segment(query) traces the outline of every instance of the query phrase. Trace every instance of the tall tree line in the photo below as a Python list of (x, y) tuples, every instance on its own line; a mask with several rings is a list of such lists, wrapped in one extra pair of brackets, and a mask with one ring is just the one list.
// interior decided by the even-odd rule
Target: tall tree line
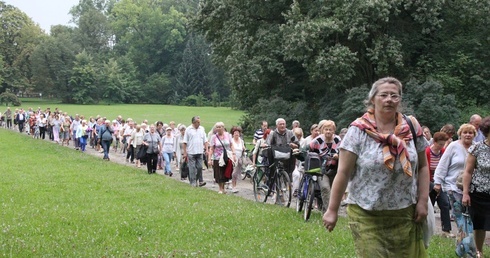
[(444, 123), (459, 123), (467, 120), (472, 112), (488, 110), (490, 84), (490, 26), (490, 2), (482, 0), (461, 1), (433, 0), (411, 0), (351, 1), (329, 0), (309, 1), (289, 0), (261, 1), (205, 0), (202, 4), (197, 16), (193, 23), (212, 45), (216, 63), (221, 64), (230, 78), (229, 82), (240, 108), (250, 111), (243, 121), (253, 129), (262, 118), (271, 121), (281, 115), (288, 120), (298, 119), (307, 125), (322, 119), (332, 119), (344, 126), (364, 112), (363, 101), (371, 84), (379, 78), (386, 76), (394, 76), (404, 82), (404, 110), (417, 116), (422, 123), (438, 130)]
[(224, 76), (224, 72), (211, 62), (209, 45), (201, 35), (193, 33), (187, 21), (195, 15), (198, 1), (152, 0), (82, 0), (70, 10), (73, 26), (55, 25), (48, 36), (20, 10), (0, 1), (0, 17), (2, 24), (0, 58), (4, 64), (0, 74), (1, 84), (0, 93), (7, 91), (20, 95), (29, 92), (41, 93), (45, 96), (61, 99), (65, 103), (89, 104), (94, 103), (152, 103), (173, 104), (186, 103), (185, 99), (196, 95), (210, 102), (217, 93), (222, 97), (222, 101), (227, 100), (230, 93)]
[(351, 1), (329, 0), (309, 1), (287, 0), (266, 1), (260, 0), (81, 0), (71, 11), (73, 27), (60, 25), (52, 26), (50, 35), (46, 34), (21, 11), (0, 1), (0, 19), (2, 26), (0, 33), (0, 92), (40, 92), (68, 103), (132, 103), (195, 104), (207, 100), (213, 103), (227, 101), (235, 107), (246, 111), (242, 125), (251, 130), (263, 119), (273, 122), (280, 115), (288, 120), (299, 119), (305, 126), (323, 119), (332, 119), (343, 127), (363, 112), (362, 102), (371, 84), (380, 77), (395, 76), (404, 83), (404, 112), (415, 114), (422, 123), (438, 130), (444, 123), (462, 123), (474, 112), (485, 114), (489, 111), (490, 71), (490, 2), (481, 0), (411, 0)]

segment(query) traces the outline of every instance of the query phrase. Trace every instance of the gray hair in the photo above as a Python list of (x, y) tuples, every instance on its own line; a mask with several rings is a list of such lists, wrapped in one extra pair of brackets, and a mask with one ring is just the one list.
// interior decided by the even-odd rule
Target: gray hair
[(403, 87), (401, 82), (397, 79), (393, 77), (384, 77), (374, 82), (368, 94), (368, 97), (364, 102), (367, 108), (374, 108), (372, 101), (377, 93), (378, 93), (378, 89), (380, 85), (387, 83), (396, 85), (398, 88), (400, 96), (402, 95), (402, 89)]
[(275, 122), (277, 127), (278, 123), (279, 125), (279, 122), (283, 121), (285, 124), (286, 122), (284, 118), (279, 118), (275, 120), (277, 121)]

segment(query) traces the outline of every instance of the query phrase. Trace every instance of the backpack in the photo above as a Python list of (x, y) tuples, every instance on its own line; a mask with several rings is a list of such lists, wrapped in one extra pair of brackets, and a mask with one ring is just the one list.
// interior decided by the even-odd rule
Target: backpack
[(314, 152), (307, 152), (304, 163), (304, 171), (306, 172), (311, 170), (320, 168), (322, 164), (322, 162), (321, 158), (318, 153)]

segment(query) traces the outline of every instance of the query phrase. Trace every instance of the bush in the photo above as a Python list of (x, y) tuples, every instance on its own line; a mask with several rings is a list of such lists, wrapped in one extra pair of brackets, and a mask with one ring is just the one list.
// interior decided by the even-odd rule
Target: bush
[(9, 92), (5, 92), (1, 94), (0, 95), (0, 103), (2, 104), (6, 104), (4, 105), (9, 106), (9, 104), (12, 104), (14, 106), (21, 106), (21, 102), (17, 97), (15, 94)]

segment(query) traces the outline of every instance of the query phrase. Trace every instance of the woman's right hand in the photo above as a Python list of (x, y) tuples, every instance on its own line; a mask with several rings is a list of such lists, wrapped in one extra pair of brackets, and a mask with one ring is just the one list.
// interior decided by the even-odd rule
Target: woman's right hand
[(469, 195), (470, 194), (467, 194), (463, 193), (462, 202), (463, 205), (466, 206), (471, 206), (471, 199)]
[(441, 190), (441, 185), (439, 184), (434, 184), (433, 190), (439, 194)]
[(338, 219), (338, 213), (334, 212), (329, 209), (328, 209), (326, 213), (324, 214), (323, 219), (323, 223), (325, 227), (329, 232), (333, 231), (336, 225), (336, 223)]

